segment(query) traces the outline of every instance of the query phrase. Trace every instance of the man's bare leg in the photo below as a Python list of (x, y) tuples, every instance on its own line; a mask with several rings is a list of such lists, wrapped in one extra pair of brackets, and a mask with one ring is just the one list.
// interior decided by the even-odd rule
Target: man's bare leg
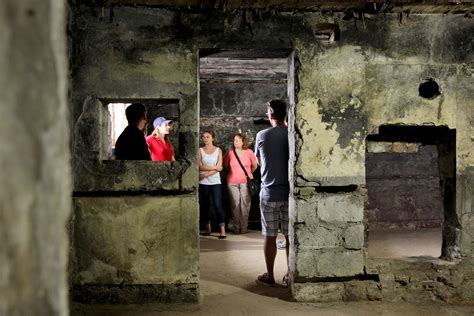
[(276, 256), (277, 251), (276, 240), (277, 236), (265, 236), (264, 245), (264, 252), (267, 270), (268, 275), (272, 277), (273, 277), (274, 269), (274, 264)]

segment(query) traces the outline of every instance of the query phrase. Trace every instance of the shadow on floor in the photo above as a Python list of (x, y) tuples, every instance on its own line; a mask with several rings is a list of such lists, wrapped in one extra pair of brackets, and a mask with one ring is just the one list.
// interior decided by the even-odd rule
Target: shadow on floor
[[(274, 269), (276, 284), (275, 288), (256, 283), (256, 277), (266, 271), (266, 268), (263, 251), (263, 243), (264, 239), (260, 231), (251, 231), (247, 234), (241, 234), (237, 235), (229, 234), (225, 240), (221, 240), (211, 236), (201, 237), (200, 242), (201, 249), (200, 258), (201, 280), (203, 284), (202, 293), (206, 296), (206, 292), (211, 293), (218, 292), (223, 294), (235, 291), (247, 291), (258, 295), (281, 299), (287, 301), (293, 301), (288, 289), (283, 287), (281, 283), (283, 276), (286, 272), (286, 255), (284, 250), (278, 250)], [(282, 234), (278, 239), (284, 239)]]

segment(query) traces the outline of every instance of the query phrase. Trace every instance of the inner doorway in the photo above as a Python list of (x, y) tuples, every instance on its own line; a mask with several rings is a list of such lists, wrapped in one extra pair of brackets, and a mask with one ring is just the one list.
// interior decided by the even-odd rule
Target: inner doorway
[[(201, 50), (199, 67), (200, 101), (200, 137), (203, 131), (214, 131), (216, 145), (222, 149), (224, 156), (232, 147), (233, 135), (238, 132), (246, 134), (249, 140), (249, 148), (254, 151), (255, 136), (261, 130), (271, 127), (266, 115), (266, 103), (272, 99), (283, 99), (288, 104), (294, 103), (293, 70), (293, 53), (289, 50), (266, 51), (260, 50)], [(263, 238), (261, 234), (259, 201), (258, 196), (252, 198), (249, 220), (249, 234), (232, 235), (232, 223), (226, 181), (226, 171), (222, 170), (221, 179), (223, 195), (222, 199), (226, 214), (227, 238), (223, 240), (216, 239), (219, 235), (216, 221), (211, 209), (211, 221), (213, 228), (212, 236), (200, 236), (200, 256), (201, 288), (203, 292), (216, 290), (208, 288), (209, 284), (231, 286), (258, 292), (259, 288), (255, 282), (257, 275), (265, 271), (265, 263), (263, 253)], [(275, 277), (281, 279), (286, 271), (286, 257), (284, 249), (284, 238), (282, 234), (277, 241), (279, 248), (275, 264)], [(269, 296), (289, 295), (287, 289), (280, 289)], [(260, 173), (258, 168), (253, 174), (259, 181)]]
[(448, 237), (454, 228), (460, 228), (455, 209), (455, 131), (446, 127), (386, 125), (380, 127), (377, 132), (367, 137), (366, 148), (366, 180), (368, 192), (369, 206), (367, 211), (369, 258), (400, 258), (415, 257), (452, 259), (452, 249), (457, 247), (456, 241)]

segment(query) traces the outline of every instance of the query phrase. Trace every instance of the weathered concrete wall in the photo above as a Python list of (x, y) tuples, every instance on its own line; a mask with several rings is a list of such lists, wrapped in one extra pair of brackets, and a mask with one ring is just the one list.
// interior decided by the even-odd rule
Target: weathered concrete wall
[(423, 146), (419, 144), (399, 143), (371, 143), (383, 148), (366, 153), (366, 184), (368, 192), (369, 201), (368, 218), (370, 226), (421, 228), (426, 227), (440, 227), (443, 222), (444, 214), (442, 195), (440, 189), (440, 178), (438, 168), (438, 157), (436, 145)]
[[(455, 129), (459, 120), (466, 121), (458, 106), (464, 104), (463, 96), (460, 103), (457, 94), (466, 89), (464, 81), (472, 82), (472, 76), (465, 73), (465, 65), (473, 61), (472, 45), (466, 48), (457, 35), (474, 29), (474, 24), (461, 19), (452, 22), (438, 17), (415, 17), (408, 27), (398, 25), (391, 19), (385, 21), (375, 20), (369, 22), (365, 30), (360, 28), (357, 33), (354, 28), (341, 25), (341, 43), (317, 53), (306, 50), (299, 53), (300, 69), (298, 76), (300, 87), (296, 109), (296, 129), (300, 137), (296, 141), (296, 148), (300, 149), (296, 167), (297, 186), (325, 186), (363, 184), (365, 170), (361, 159), (365, 157), (364, 137), (381, 124), (445, 125)], [(427, 77), (435, 78), (442, 88), (442, 95), (434, 100), (426, 100), (418, 96), (418, 85)], [(293, 294), (300, 300), (317, 300), (317, 292), (305, 292), (305, 285), (294, 283)], [(297, 247), (292, 261), (297, 271), (301, 253)], [(346, 265), (345, 275), (354, 275), (353, 265)], [(462, 296), (466, 288), (456, 287), (457, 298)], [(294, 209), (296, 213), (300, 212), (297, 194)], [(389, 269), (379, 273), (384, 277), (391, 276)], [(446, 43), (453, 43), (452, 50), (443, 49)], [(295, 242), (302, 239), (295, 227)], [(315, 265), (326, 259), (322, 257), (313, 259)], [(468, 228), (469, 221), (462, 220), (462, 227)], [(463, 230), (463, 235), (472, 235), (472, 230)], [(324, 290), (336, 293), (341, 285), (332, 289)], [(371, 263), (364, 260), (365, 267), (370, 267)], [(464, 47), (462, 54), (455, 47)], [(467, 88), (467, 95), (471, 94), (472, 88)], [(472, 141), (464, 146), (472, 147)], [(320, 214), (316, 212), (317, 218), (321, 221)], [(458, 173), (463, 169), (462, 164), (458, 169)], [(359, 273), (364, 273), (359, 264)], [(341, 208), (332, 211), (343, 212)], [(470, 258), (463, 259), (471, 263)]]
[(0, 115), (3, 121), (0, 125), (0, 226), (1, 243), (0, 250), (0, 315), (68, 315), (67, 278), (67, 252), (68, 248), (66, 225), (71, 209), (71, 180), (68, 143), (67, 98), (66, 6), (64, 1), (21, 1), (8, 0), (0, 2)]
[(294, 282), (307, 282), (318, 278), (335, 277), (345, 277), (359, 274), (363, 272), (365, 255), (364, 244), (364, 213), (359, 211), (363, 208), (364, 200), (362, 192), (330, 194), (325, 193), (319, 194), (307, 188), (297, 191), (300, 199), (294, 201), (295, 216), (292, 220), (294, 232), (294, 243), (297, 253), (294, 259)]
[[(458, 181), (467, 177), (472, 164), (472, 142), (467, 135), (472, 131), (468, 96), (472, 96), (472, 70), (469, 65), (474, 61), (472, 42), (465, 41), (465, 35), (474, 31), (472, 20), (457, 16), (410, 16), (406, 24), (400, 25), (397, 16), (372, 16), (356, 28), (353, 21), (344, 22), (341, 15), (322, 15), (318, 13), (280, 13), (262, 12), (262, 17), (252, 25), (253, 37), (249, 31), (242, 12), (191, 12), (144, 8), (115, 8), (112, 22), (76, 7), (73, 13), (73, 125), (79, 125), (87, 97), (179, 98), (182, 108), (180, 122), (184, 130), (197, 139), (199, 106), (196, 67), (199, 48), (266, 49), (294, 49), (296, 60), (296, 102), (291, 111), (290, 138), (296, 157), (290, 164), (293, 192), (290, 202), (290, 229), (293, 239), (290, 262), (293, 296), (302, 301), (322, 300), (310, 289), (324, 285), (327, 294), (346, 286), (340, 282), (355, 279), (365, 282), (379, 282), (375, 276), (367, 276), (364, 271), (373, 270), (366, 258), (364, 201), (365, 197), (365, 137), (382, 124), (433, 125), (455, 128), (463, 144), (458, 143)], [(175, 177), (182, 187), (176, 187), (167, 193), (177, 194), (186, 187), (192, 193), (197, 183), (195, 155), (197, 148), (197, 140), (188, 146), (183, 178), (179, 174)], [(471, 247), (472, 217), (469, 193), (457, 198), (457, 212), (464, 212), (459, 228), (462, 232), (462, 247)], [(341, 41), (331, 44), (319, 42), (313, 36), (313, 26), (319, 22), (340, 22)], [(432, 101), (418, 97), (418, 86), (427, 77), (433, 77), (441, 87), (442, 95)], [(73, 160), (87, 167), (75, 167), (75, 179), (81, 179), (83, 171), (95, 178), (97, 161), (91, 163), (77, 150)], [(146, 178), (139, 178), (137, 187), (133, 182), (125, 183), (121, 190), (149, 190)], [(464, 257), (461, 264), (453, 264), (453, 271), (462, 270), (472, 264), (471, 257)], [(395, 262), (393, 270), (380, 270), (379, 280), (391, 277), (399, 267)], [(380, 297), (381, 283), (370, 287), (371, 297)], [(464, 285), (455, 289), (458, 299), (463, 298)], [(86, 150), (76, 138), (83, 134), (75, 133), (74, 143)], [(470, 192), (466, 186), (470, 180), (466, 179), (462, 185), (463, 192)], [(416, 286), (413, 290), (422, 293), (430, 289)], [(358, 297), (353, 293), (336, 297)], [(105, 177), (110, 172), (106, 169), (100, 176)], [(472, 252), (462, 248), (463, 254)], [(80, 187), (82, 180), (75, 183)]]
[[(170, 302), (195, 302), (199, 300), (198, 281), (198, 220), (196, 155), (198, 143), (199, 109), (197, 73), (198, 56), (192, 46), (162, 36), (154, 28), (167, 27), (174, 22), (168, 11), (139, 10), (131, 9), (117, 10), (115, 17), (117, 23), (110, 23), (73, 7), (71, 47), (72, 71), (72, 107), (74, 192), (79, 197), (75, 203), (71, 234), (75, 247), (71, 253), (71, 281), (73, 298), (85, 302), (99, 301), (140, 302), (157, 301)], [(176, 123), (179, 142), (179, 155), (176, 162), (166, 163), (119, 161), (104, 161), (106, 118), (104, 107), (109, 100), (145, 100), (157, 100), (177, 100), (179, 117)], [(136, 255), (127, 254), (127, 249), (118, 246), (123, 238), (138, 246), (140, 235), (156, 246), (154, 251), (141, 251), (138, 247)], [(110, 257), (104, 258), (97, 247), (98, 239), (104, 235), (114, 241), (105, 248), (110, 250)], [(82, 205), (88, 196), (101, 197), (100, 203), (95, 201)], [(90, 222), (89, 218), (108, 217), (108, 221)], [(162, 245), (173, 245), (174, 253)], [(117, 271), (113, 279), (108, 278), (111, 271)], [(101, 262), (105, 262), (107, 268), (101, 268)], [(127, 217), (126, 225), (122, 220)]]
[(232, 135), (236, 132), (240, 131), (246, 133), (250, 140), (252, 146), (257, 132), (270, 126), (270, 124), (261, 121), (266, 119), (266, 102), (274, 98), (287, 99), (287, 83), (271, 83), (245, 82), (229, 83), (207, 82), (201, 81), (200, 86), (200, 106), (201, 130), (211, 129), (216, 132), (216, 140), (223, 147), (224, 151), (229, 150), (232, 143)]
[[(73, 297), (76, 301), (89, 302), (107, 302), (160, 301), (169, 302), (170, 298), (175, 301), (195, 301), (198, 291), (199, 274), (196, 263), (199, 259), (195, 241), (197, 237), (196, 223), (198, 214), (194, 211), (197, 201), (195, 195), (191, 194), (184, 197), (96, 197), (74, 198), (74, 212), (73, 244), (75, 260), (71, 278), (74, 285)], [(104, 285), (105, 283), (109, 288), (101, 293), (94, 290), (95, 285)], [(160, 291), (145, 291), (150, 285), (161, 286)]]

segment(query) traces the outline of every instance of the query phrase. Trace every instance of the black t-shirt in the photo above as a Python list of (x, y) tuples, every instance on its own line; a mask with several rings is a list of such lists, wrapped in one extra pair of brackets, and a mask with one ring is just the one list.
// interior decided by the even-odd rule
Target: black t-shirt
[(148, 148), (143, 132), (138, 128), (134, 126), (128, 125), (124, 130), (117, 140), (115, 148), (115, 155), (117, 160), (151, 160), (150, 154)]

